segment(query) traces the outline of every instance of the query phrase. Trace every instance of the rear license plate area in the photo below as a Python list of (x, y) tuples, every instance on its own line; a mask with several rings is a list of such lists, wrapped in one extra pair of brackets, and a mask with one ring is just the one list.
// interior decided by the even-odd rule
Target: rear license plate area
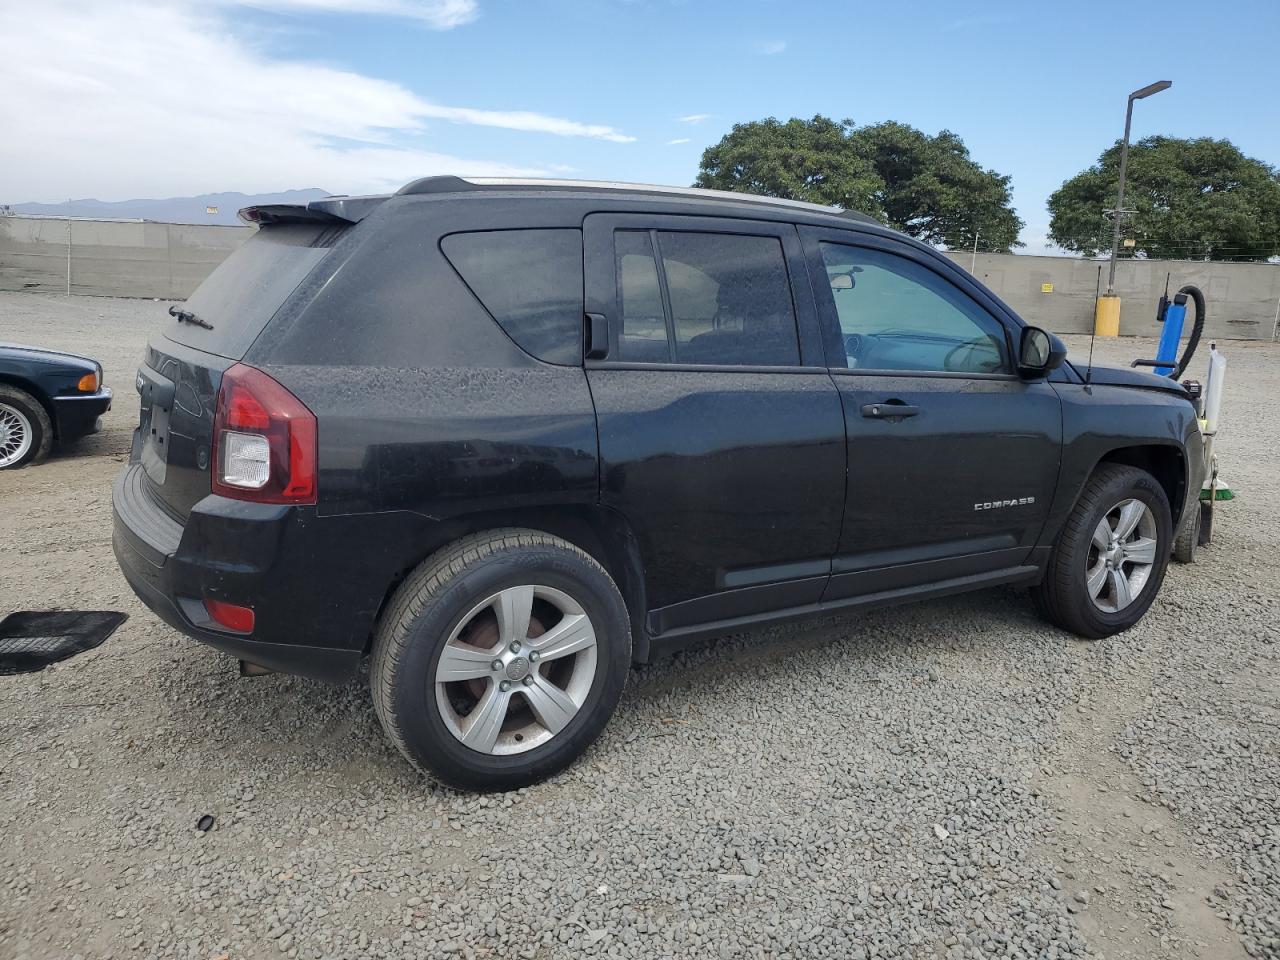
[(141, 441), (140, 460), (149, 478), (158, 485), (164, 485), (168, 458), (169, 424), (175, 392), (175, 383), (149, 367), (144, 366), (139, 369), (135, 383), (140, 396), (139, 436)]

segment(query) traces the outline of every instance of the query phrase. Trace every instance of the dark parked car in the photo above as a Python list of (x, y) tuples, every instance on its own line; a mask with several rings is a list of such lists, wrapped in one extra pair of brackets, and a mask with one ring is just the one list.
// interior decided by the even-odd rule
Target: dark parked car
[(103, 385), (102, 366), (93, 359), (33, 347), (0, 343), (0, 469), (14, 468), (39, 461), (48, 455), (54, 442), (68, 442), (98, 430), (101, 416), (111, 407), (112, 391)]
[(1088, 385), (1055, 337), (1027, 325), (983, 286), (934, 250), (858, 215), (801, 203), (682, 189), (564, 182), (471, 181), (439, 176), (411, 183), (391, 197), (342, 198), (244, 211), (262, 229), (219, 268), (151, 341), (137, 379), (143, 404), (132, 456), (114, 491), (116, 557), (135, 592), (173, 627), (239, 657), (246, 667), (344, 679), (369, 655), (375, 707), (391, 739), (409, 759), (457, 785), (495, 789), (530, 783), (565, 766), (599, 734), (619, 699), (630, 665), (702, 637), (801, 616), (931, 597), (1000, 584), (1025, 584), (1048, 619), (1084, 637), (1101, 638), (1136, 623), (1157, 596), (1178, 519), (1197, 498), (1202, 448), (1194, 404), (1178, 383), (1139, 371), (1095, 369)]

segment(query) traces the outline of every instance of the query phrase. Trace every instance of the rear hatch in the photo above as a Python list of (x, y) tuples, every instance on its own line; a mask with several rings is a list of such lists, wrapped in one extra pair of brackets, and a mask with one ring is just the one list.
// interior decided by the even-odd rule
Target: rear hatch
[(218, 391), (224, 371), (244, 356), (275, 313), (323, 259), (350, 224), (329, 220), (320, 222), (278, 223), (264, 226), (217, 267), (185, 304), (175, 305), (160, 332), (152, 337), (135, 382), (141, 397), (140, 421), (132, 455), (140, 461), (155, 499), (171, 515), (184, 523), (193, 505), (210, 493), (213, 425)]

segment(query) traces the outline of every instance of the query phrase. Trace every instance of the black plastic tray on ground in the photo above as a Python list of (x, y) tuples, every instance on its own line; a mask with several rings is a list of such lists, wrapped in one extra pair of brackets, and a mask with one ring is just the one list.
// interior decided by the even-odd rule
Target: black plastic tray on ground
[(101, 645), (127, 618), (127, 614), (107, 611), (56, 611), (42, 612), (20, 611), (8, 615), (0, 623), (0, 676), (37, 671), (49, 665)]

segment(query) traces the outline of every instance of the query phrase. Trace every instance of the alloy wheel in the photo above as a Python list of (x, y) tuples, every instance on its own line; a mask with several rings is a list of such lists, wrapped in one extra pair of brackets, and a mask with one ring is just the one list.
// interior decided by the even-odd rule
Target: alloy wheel
[(469, 748), (485, 754), (506, 755), (522, 753), (549, 741), (569, 724), (586, 701), (596, 674), (597, 640), (592, 622), (580, 604), (563, 591), (540, 585), (522, 585), (504, 589), (474, 606), (451, 634), (440, 655), (434, 679), (437, 708), (451, 734)]
[(28, 453), (32, 445), (34, 432), (30, 421), (22, 411), (8, 404), (0, 403), (0, 468), (8, 467), (21, 461)]
[(1142, 500), (1126, 499), (1113, 507), (1100, 519), (1093, 532), (1086, 562), (1086, 584), (1090, 598), (1098, 609), (1107, 613), (1118, 613), (1135, 601), (1147, 584), (1155, 564), (1158, 545), (1157, 528), (1154, 514)]

